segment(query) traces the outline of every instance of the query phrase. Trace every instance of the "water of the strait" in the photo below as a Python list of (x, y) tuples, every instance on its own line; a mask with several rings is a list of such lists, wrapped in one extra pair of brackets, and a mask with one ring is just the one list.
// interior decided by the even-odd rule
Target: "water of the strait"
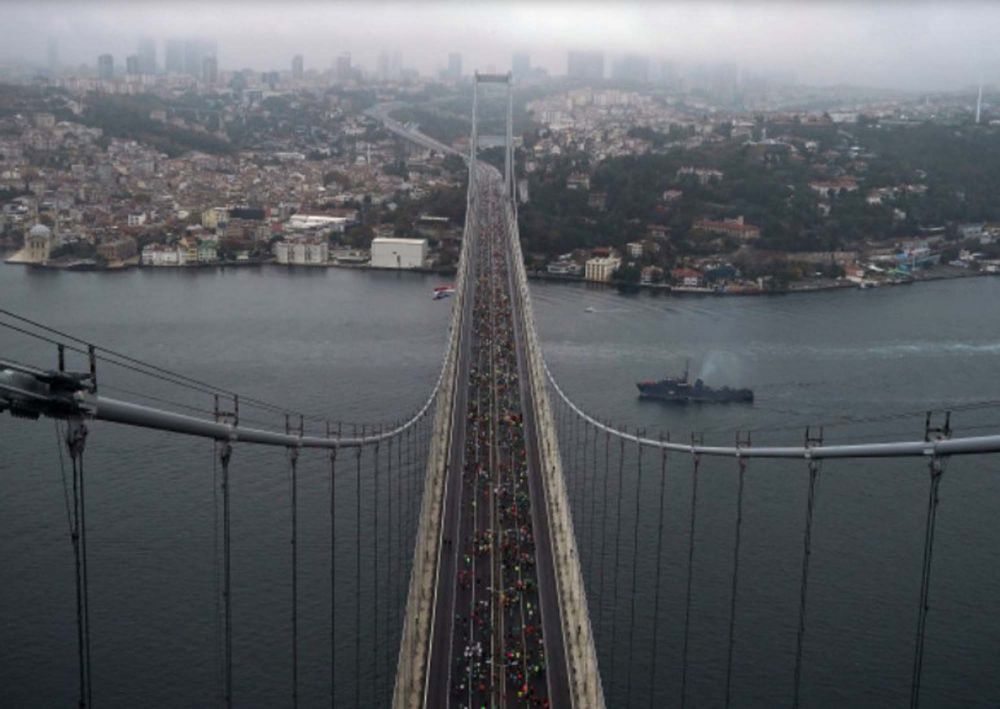
[[(682, 439), (699, 430), (709, 442), (727, 443), (750, 427), (753, 443), (801, 443), (806, 424), (827, 424), (826, 441), (920, 438), (924, 419), (894, 415), (999, 398), (1000, 280), (974, 279), (901, 288), (770, 298), (660, 298), (557, 284), (532, 284), (536, 313), (547, 360), (568, 394), (601, 419)], [(436, 378), (447, 328), (450, 301), (431, 301), (430, 290), (445, 281), (428, 276), (335, 270), (135, 271), (121, 274), (44, 272), (0, 266), (1, 306), (202, 381), (344, 421), (385, 421), (402, 418), (420, 406)], [(212, 445), (206, 441), (94, 423), (86, 453), (94, 701), (102, 706), (207, 706), (217, 695)], [(876, 706), (903, 704), (909, 696), (928, 484), (926, 460), (826, 463), (818, 487), (803, 659), (802, 696), (805, 705)], [(619, 449), (599, 438), (596, 458), (592, 432), (567, 426), (563, 431), (580, 548), (609, 707), (679, 704), (691, 480), (691, 459), (669, 457), (664, 478), (659, 454), (626, 449), (619, 488)], [(299, 463), (300, 703), (328, 707), (331, 664), (336, 673), (336, 706), (354, 706), (358, 670), (361, 706), (385, 705), (396, 661), (401, 583), (410, 559), (396, 551), (399, 518), (419, 502), (405, 485), (391, 512), (381, 496), (377, 583), (373, 539), (372, 459), (362, 460), (361, 589), (355, 588), (357, 543), (355, 459), (337, 460), (336, 653), (330, 663), (329, 458), (306, 452)], [(0, 431), (0, 706), (68, 706), (76, 693), (75, 597), (72, 556), (53, 424), (3, 416)], [(1000, 497), (995, 460), (949, 461), (942, 484), (921, 697), (928, 706), (995, 706), (1000, 699), (995, 659), (1000, 653), (998, 535), (992, 513)], [(807, 478), (804, 464), (751, 462), (746, 474), (731, 686), (734, 706), (769, 707), (791, 703)], [(274, 706), (291, 702), (289, 473), (285, 451), (237, 447), (233, 460), (234, 689), (238, 706)], [(724, 701), (735, 522), (736, 464), (705, 460), (700, 472), (687, 679), (689, 706), (715, 706)], [(638, 402), (634, 383), (682, 370), (686, 359), (706, 383), (754, 387), (755, 405), (678, 408)], [(211, 398), (106, 366), (98, 374), (105, 395), (129, 399), (141, 393), (211, 410)], [(54, 349), (2, 330), (0, 357), (54, 365)], [(988, 433), (1000, 427), (1000, 412), (983, 408), (954, 414), (955, 435)], [(655, 618), (660, 481), (665, 485), (658, 614)], [(359, 596), (364, 609), (358, 661), (355, 613)], [(246, 409), (245, 418), (281, 423), (276, 417)], [(653, 629), (657, 629), (657, 670), (652, 673)], [(381, 610), (376, 627), (371, 610), (377, 594)]]

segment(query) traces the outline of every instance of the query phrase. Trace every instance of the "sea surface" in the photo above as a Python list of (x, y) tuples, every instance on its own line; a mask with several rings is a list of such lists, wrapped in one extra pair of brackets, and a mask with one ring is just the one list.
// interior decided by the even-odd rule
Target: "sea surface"
[[(590, 414), (621, 427), (686, 441), (696, 431), (709, 443), (731, 444), (739, 431), (754, 444), (802, 444), (806, 427), (829, 442), (921, 439), (927, 410), (951, 410), (954, 435), (984, 435), (1000, 428), (1000, 279), (980, 278), (874, 290), (763, 297), (623, 296), (610, 289), (542, 282), (531, 285), (544, 354), (562, 389)], [(130, 356), (243, 395), (337, 421), (384, 425), (405, 418), (422, 405), (438, 376), (451, 302), (430, 299), (436, 276), (332, 269), (135, 270), (121, 273), (63, 273), (0, 265), (0, 306)], [(85, 455), (93, 686), (95, 706), (211, 706), (219, 700), (217, 514), (219, 473), (210, 441), (92, 422)], [(904, 704), (909, 700), (929, 483), (928, 460), (825, 462), (817, 486), (801, 677), (802, 705), (869, 707)], [(577, 534), (608, 706), (677, 706), (680, 696), (693, 460), (606, 443), (557, 408)], [(359, 524), (357, 460), (338, 460), (334, 494), (336, 548), (333, 651), (330, 626), (329, 457), (306, 451), (299, 462), (299, 699), (301, 706), (329, 706), (332, 673), (336, 706), (385, 706), (397, 659), (399, 612), (410, 555), (405, 541), (417, 503), (407, 445), (400, 466), (382, 450), (380, 477), (398, 486), (393, 508), (372, 505), (374, 460), (364, 457)], [(0, 707), (71, 706), (77, 693), (75, 586), (60, 453), (54, 423), (3, 417), (0, 429)], [(994, 707), (1000, 705), (1000, 529), (997, 525), (1000, 457), (948, 461), (940, 490), (921, 695), (925, 707)], [(770, 707), (792, 704), (808, 473), (804, 463), (751, 461), (745, 472), (730, 684), (733, 706)], [(232, 463), (234, 700), (239, 707), (291, 705), (289, 462), (285, 451), (237, 446)], [(734, 461), (705, 460), (700, 465), (688, 650), (687, 705), (716, 706), (725, 703), (739, 469)], [(688, 360), (691, 374), (710, 384), (753, 387), (754, 405), (676, 407), (638, 401), (634, 382), (682, 372)], [(97, 382), (105, 395), (210, 416), (215, 401), (206, 394), (102, 363)], [(54, 367), (55, 347), (0, 327), (0, 358)], [(285, 425), (284, 415), (242, 404), (243, 425)]]

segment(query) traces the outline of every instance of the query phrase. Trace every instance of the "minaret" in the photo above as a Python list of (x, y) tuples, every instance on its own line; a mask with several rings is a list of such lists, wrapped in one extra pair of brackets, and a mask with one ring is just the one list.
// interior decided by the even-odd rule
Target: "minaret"
[(981, 110), (982, 96), (982, 76), (980, 75), (977, 104), (976, 111), (976, 117), (975, 121), (977, 125), (980, 123)]

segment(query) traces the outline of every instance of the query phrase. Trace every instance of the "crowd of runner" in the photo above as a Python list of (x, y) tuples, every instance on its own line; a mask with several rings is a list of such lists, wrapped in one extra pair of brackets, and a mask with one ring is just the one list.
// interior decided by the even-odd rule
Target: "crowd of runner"
[(482, 215), (476, 261), (471, 351), (459, 538), (453, 646), (454, 666), (451, 673), (452, 706), (474, 709), (493, 706), (548, 707), (545, 658), (537, 587), (535, 553), (518, 363), (501, 199), (485, 198), (479, 206)]

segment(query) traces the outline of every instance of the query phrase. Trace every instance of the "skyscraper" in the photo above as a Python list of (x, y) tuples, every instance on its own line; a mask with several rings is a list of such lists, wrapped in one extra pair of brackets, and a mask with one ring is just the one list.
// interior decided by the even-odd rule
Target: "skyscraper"
[(349, 52), (345, 52), (338, 57), (336, 63), (336, 76), (338, 80), (345, 81), (349, 80), (352, 74), (351, 63), (351, 56)]
[(527, 77), (530, 73), (530, 54), (523, 52), (513, 53), (511, 64), (513, 75), (515, 79), (519, 79)]
[(165, 68), (168, 73), (180, 73), (184, 71), (183, 54), (183, 41), (175, 39), (166, 40), (165, 55)]
[(612, 68), (612, 79), (626, 81), (645, 83), (649, 78), (649, 73), (648, 60), (645, 56), (639, 55), (626, 55), (613, 63)]
[(98, 57), (98, 78), (104, 80), (109, 80), (113, 78), (114, 74), (114, 63), (113, 56), (109, 54), (103, 54)]
[(156, 40), (151, 38), (140, 38), (138, 42), (138, 50), (137, 52), (139, 64), (139, 71), (143, 74), (155, 74), (157, 70), (156, 51)]
[(130, 55), (126, 57), (126, 74), (129, 76), (138, 76), (140, 73), (140, 58), (136, 55)]
[(292, 76), (293, 80), (302, 80), (304, 76), (304, 59), (302, 55), (294, 55), (292, 62)]
[(202, 50), (201, 40), (197, 39), (186, 39), (183, 44), (183, 69), (184, 73), (197, 77), (202, 74), (203, 62), (204, 56)]
[(390, 64), (390, 73), (392, 78), (397, 80), (402, 78), (402, 70), (403, 70), (401, 53), (398, 51), (394, 51), (391, 57)]
[(390, 78), (390, 57), (387, 51), (383, 50), (379, 52), (377, 59), (377, 76), (379, 81), (388, 81)]
[(48, 39), (47, 46), (47, 63), (49, 71), (53, 72), (57, 71), (59, 67), (58, 48), (57, 40), (53, 37)]
[(207, 56), (203, 58), (202, 75), (203, 82), (210, 85), (216, 85), (218, 78), (218, 68), (216, 56)]
[(568, 55), (567, 74), (570, 78), (597, 80), (604, 78), (604, 56), (602, 51), (570, 51)]
[(460, 53), (451, 53), (448, 57), (448, 61), (447, 76), (452, 79), (459, 79), (462, 75), (462, 57)]

